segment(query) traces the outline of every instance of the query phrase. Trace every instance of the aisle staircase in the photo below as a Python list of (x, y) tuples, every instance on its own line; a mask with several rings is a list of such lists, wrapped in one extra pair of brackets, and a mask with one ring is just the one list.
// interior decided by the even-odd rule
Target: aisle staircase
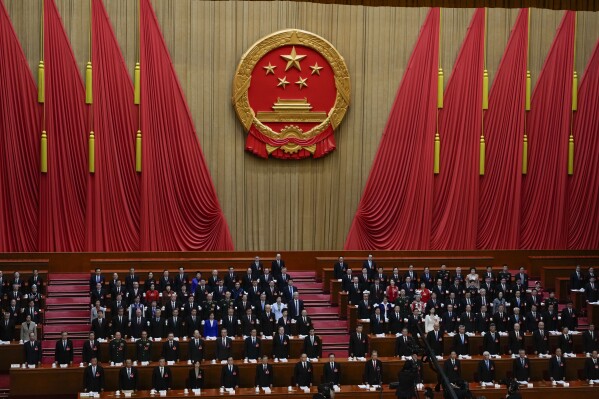
[(54, 349), (56, 341), (60, 338), (62, 331), (67, 331), (74, 345), (75, 362), (79, 362), (83, 341), (87, 339), (90, 328), (90, 313), (89, 274), (83, 273), (49, 273), (48, 278), (47, 295), (44, 315), (45, 319), (42, 344), (43, 358), (43, 363), (51, 363), (54, 359)]
[(333, 353), (338, 357), (346, 357), (349, 338), (348, 333), (348, 322), (344, 320), (340, 320), (338, 314), (339, 311), (338, 306), (332, 306), (330, 302), (330, 295), (323, 294), (323, 284), (316, 281), (316, 272), (312, 271), (307, 271), (303, 272), (297, 271), (292, 273), (294, 279), (294, 283), (300, 293), (300, 298), (303, 300), (309, 316), (311, 317), (317, 334), (322, 338), (323, 344), (323, 356)]

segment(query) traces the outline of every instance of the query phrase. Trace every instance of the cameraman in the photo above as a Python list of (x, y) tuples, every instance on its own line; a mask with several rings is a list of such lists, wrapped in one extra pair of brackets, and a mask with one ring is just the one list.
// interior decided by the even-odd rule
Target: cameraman
[(506, 395), (506, 399), (522, 399), (521, 395), (519, 392), (519, 386), (517, 381), (516, 380), (512, 380), (512, 381), (508, 383), (508, 391)]
[(398, 399), (410, 399), (416, 396), (415, 387), (417, 382), (418, 374), (413, 362), (411, 361), (406, 361), (403, 366), (403, 367), (398, 376), (398, 385), (396, 391), (396, 395)]
[(335, 395), (335, 393), (333, 387), (333, 383), (325, 383), (318, 385), (317, 389), (319, 389), (317, 393), (313, 395), (312, 399), (334, 399)]

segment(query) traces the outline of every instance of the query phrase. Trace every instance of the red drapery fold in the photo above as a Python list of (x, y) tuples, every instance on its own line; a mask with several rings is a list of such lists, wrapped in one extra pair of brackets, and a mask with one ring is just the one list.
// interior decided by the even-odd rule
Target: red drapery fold
[(78, 252), (84, 249), (86, 229), (85, 222), (87, 183), (87, 149), (88, 113), (85, 103), (85, 93), (80, 73), (57, 9), (54, 0), (44, 0), (44, 52), (45, 74), (45, 128), (48, 138), (48, 173), (42, 175), (40, 189), (40, 225), (39, 250), (43, 252)]
[(233, 246), (227, 223), (221, 209), (193, 124), (190, 113), (155, 15), (149, 0), (141, 0), (141, 123), (143, 139), (142, 202), (141, 213), (141, 250), (232, 250)]
[(528, 173), (522, 180), (521, 249), (566, 249), (568, 225), (566, 220), (567, 150), (570, 130), (575, 23), (575, 12), (567, 11), (561, 23), (534, 90), (531, 102), (531, 110), (527, 121), (529, 148)]
[(471, 22), (446, 89), (444, 108), (440, 112), (440, 132), (441, 142), (440, 173), (435, 177), (431, 248), (437, 250), (464, 249), (474, 249), (476, 244), (478, 209), (479, 161), (479, 146), (482, 124), (482, 88), (483, 64), (485, 9), (477, 9)]
[(345, 244), (345, 249), (427, 249), (430, 244), (430, 230), (432, 214), (433, 162), (433, 150), (436, 116), (438, 52), (439, 40), (439, 8), (434, 8), (430, 10), (412, 54), (399, 88), (360, 203)]
[(528, 42), (528, 9), (521, 9), (498, 69), (489, 97), (489, 107), (484, 116), (484, 132), (486, 144), (486, 157), (485, 174), (480, 180), (479, 211), (477, 249), (517, 249), (519, 245), (519, 226), (521, 191), (522, 161), (522, 146), (524, 130), (524, 112), (526, 92), (526, 78)]
[(574, 165), (574, 173), (569, 182), (569, 222), (568, 249), (599, 249), (599, 188), (599, 117), (599, 55), (599, 42), (598, 42), (591, 57), (580, 85), (578, 100), (578, 110), (575, 114), (574, 125), (575, 152)]
[(140, 177), (135, 171), (135, 140), (137, 128), (137, 112), (134, 104), (132, 83), (102, 0), (92, 0), (92, 19), (93, 110), (93, 128), (95, 135), (95, 174), (89, 174), (89, 186), (87, 222), (89, 251), (138, 251), (140, 247), (139, 221), (140, 217)]
[(41, 130), (40, 125), (40, 108), (37, 102), (37, 90), (26, 59), (14, 30), (3, 2), (0, 0), (0, 191), (0, 252), (21, 252), (36, 251), (38, 246), (38, 238), (39, 154)]

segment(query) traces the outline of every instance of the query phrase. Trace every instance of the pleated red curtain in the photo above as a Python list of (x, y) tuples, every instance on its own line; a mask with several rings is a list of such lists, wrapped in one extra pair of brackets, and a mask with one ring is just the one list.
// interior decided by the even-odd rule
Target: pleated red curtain
[(140, 247), (140, 176), (135, 171), (135, 142), (137, 127), (137, 111), (134, 104), (134, 92), (132, 83), (102, 0), (92, 0), (92, 33), (93, 103), (91, 107), (93, 114), (93, 127), (95, 139), (95, 173), (89, 175), (89, 187), (87, 225), (88, 230), (87, 239), (89, 251), (138, 251)]
[(36, 251), (38, 246), (39, 178), (40, 163), (39, 158), (41, 129), (40, 124), (40, 108), (37, 102), (37, 90), (26, 59), (3, 2), (0, 0), (0, 252), (21, 252)]
[(482, 124), (482, 92), (485, 9), (476, 9), (456, 61), (453, 71), (446, 87), (444, 108), (440, 111), (440, 133), (441, 143), (440, 172), (434, 179), (434, 195), (431, 248), (436, 250), (471, 249), (476, 248), (478, 209), (479, 163), (479, 146)]
[(42, 174), (40, 190), (40, 213), (39, 250), (43, 252), (79, 252), (84, 250), (86, 229), (85, 223), (88, 159), (87, 153), (88, 119), (88, 111), (85, 102), (85, 94), (83, 82), (54, 0), (44, 0), (44, 52), (45, 74), (45, 128), (48, 138), (48, 173)]
[(590, 59), (579, 88), (578, 109), (574, 117), (574, 134), (575, 142), (574, 173), (569, 179), (569, 216), (568, 249), (595, 249), (599, 248), (599, 196), (599, 57), (599, 41)]
[(567, 219), (567, 157), (571, 118), (572, 86), (575, 25), (575, 12), (566, 11), (535, 87), (531, 102), (531, 110), (527, 121), (529, 149), (528, 172), (522, 180), (521, 233), (521, 249), (566, 249), (568, 226)]
[(522, 148), (524, 129), (524, 114), (526, 91), (526, 81), (528, 38), (528, 9), (521, 9), (509, 39), (489, 94), (489, 107), (484, 116), (484, 132), (486, 144), (486, 153), (485, 174), (480, 180), (478, 229), (476, 248), (481, 249), (517, 249), (519, 245), (519, 225), (521, 193), (522, 159)]
[(427, 249), (430, 245), (430, 230), (432, 214), (433, 148), (436, 123), (438, 50), (439, 44), (439, 8), (432, 8), (424, 23), (400, 85), (392, 108), (361, 200), (345, 244), (345, 249)]
[(141, 224), (141, 250), (164, 251), (197, 250), (232, 250), (233, 246), (227, 223), (220, 206), (210, 174), (204, 159), (184, 95), (173, 67), (171, 59), (149, 0), (141, 0), (141, 123), (143, 139), (143, 154)]

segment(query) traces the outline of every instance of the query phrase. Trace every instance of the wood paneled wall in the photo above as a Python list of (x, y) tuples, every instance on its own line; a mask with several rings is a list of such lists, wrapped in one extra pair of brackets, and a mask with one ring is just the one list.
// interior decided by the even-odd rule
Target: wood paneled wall
[[(428, 8), (372, 7), (289, 1), (238, 1), (152, 0), (176, 69), (187, 99), (204, 153), (237, 250), (326, 250), (342, 248), (366, 181), (396, 92)], [(341, 127), (336, 133), (337, 150), (323, 159), (298, 161), (261, 160), (244, 151), (245, 134), (236, 119), (231, 102), (231, 81), (240, 56), (256, 41), (265, 35), (282, 28), (297, 28), (311, 31), (324, 37), (336, 47), (348, 63), (352, 87), (351, 106)], [(36, 70), (39, 59), (40, 0), (4, 0), (32, 69)], [(127, 64), (132, 72), (137, 53), (137, 0), (104, 0)], [(88, 58), (89, 0), (56, 0), (82, 74)], [(531, 19), (530, 70), (536, 80), (563, 12), (533, 9)], [(472, 14), (473, 9), (442, 9), (442, 49), (441, 58), (447, 81)], [(518, 9), (489, 9), (488, 68), (492, 81), (517, 14)], [(577, 35), (577, 69), (580, 75), (599, 36), (599, 13), (579, 12)]]

